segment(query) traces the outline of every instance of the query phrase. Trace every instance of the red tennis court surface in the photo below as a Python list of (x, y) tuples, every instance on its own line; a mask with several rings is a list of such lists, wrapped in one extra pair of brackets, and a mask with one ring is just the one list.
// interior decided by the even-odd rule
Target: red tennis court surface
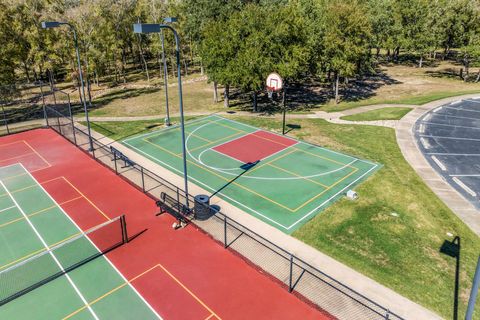
[[(107, 256), (125, 277), (134, 287), (163, 319), (328, 319), (329, 317), (299, 299), (265, 275), (260, 273), (240, 258), (216, 243), (191, 225), (182, 230), (174, 231), (171, 226), (175, 219), (167, 215), (155, 217), (157, 210), (154, 201), (49, 129), (40, 129), (0, 138), (0, 167), (15, 163), (22, 163), (83, 230), (125, 213), (130, 236), (145, 231), (129, 243), (111, 252)], [(258, 157), (275, 151), (269, 147), (277, 144), (283, 148), (292, 141), (280, 141), (276, 138), (277, 143), (269, 143), (265, 151), (259, 152)], [(114, 293), (116, 288), (90, 304), (94, 304)], [(255, 144), (266, 140), (252, 134)], [(250, 161), (239, 154), (243, 161)]]
[(265, 158), (283, 150), (297, 143), (295, 140), (264, 131), (257, 131), (255, 132), (217, 146), (212, 149), (244, 163), (259, 161)]

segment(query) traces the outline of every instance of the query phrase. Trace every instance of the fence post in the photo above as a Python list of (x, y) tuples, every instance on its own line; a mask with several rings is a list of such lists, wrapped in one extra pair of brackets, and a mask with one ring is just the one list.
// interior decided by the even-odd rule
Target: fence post
[(60, 118), (58, 114), (57, 115), (57, 120), (59, 131), (59, 133), (63, 136), (62, 130), (61, 127)]
[(114, 160), (115, 173), (118, 175), (117, 163), (117, 159), (116, 152), (113, 152), (114, 157), (113, 161)]
[(143, 166), (139, 167), (141, 168), (141, 174), (142, 186), (142, 190), (144, 194), (145, 192), (145, 184), (144, 175), (144, 171)]
[(293, 290), (292, 284), (293, 280), (293, 256), (291, 253), (290, 258), (290, 262), (289, 279), (289, 292), (291, 293)]
[(177, 208), (178, 212), (181, 212), (180, 205), (180, 200), (179, 189), (177, 186), (176, 190), (177, 204)]
[(70, 96), (71, 95), (67, 94), (68, 104), (69, 116), (71, 121), (72, 129), (73, 136), (75, 145), (77, 145), (75, 130), (75, 128), (74, 124), (72, 111), (71, 106)]
[(5, 126), (6, 126), (7, 134), (10, 134), (9, 130), (8, 123), (6, 116), (5, 110), (3, 104), (2, 106), (2, 110)]
[(224, 248), (227, 248), (227, 217), (228, 216), (224, 215)]
[(390, 312), (387, 308), (386, 313), (385, 319), (388, 320), (389, 318), (389, 317)]
[(49, 126), (48, 117), (45, 103), (45, 99), (43, 89), (43, 83), (44, 82), (40, 81), (40, 87), (42, 102), (44, 115), (46, 126), (47, 127)]

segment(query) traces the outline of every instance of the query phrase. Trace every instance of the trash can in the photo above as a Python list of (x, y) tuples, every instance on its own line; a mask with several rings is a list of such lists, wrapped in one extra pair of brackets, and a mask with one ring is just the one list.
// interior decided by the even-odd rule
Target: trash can
[(199, 220), (204, 220), (208, 219), (211, 215), (210, 204), (210, 200), (209, 196), (205, 195), (198, 195), (194, 197), (194, 206), (195, 218)]

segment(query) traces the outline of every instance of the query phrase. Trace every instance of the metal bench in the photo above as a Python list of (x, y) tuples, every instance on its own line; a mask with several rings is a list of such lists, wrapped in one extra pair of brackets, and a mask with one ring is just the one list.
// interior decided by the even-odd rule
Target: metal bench
[(189, 221), (190, 216), (193, 216), (193, 211), (186, 206), (186, 205), (179, 202), (174, 198), (170, 196), (163, 191), (160, 196), (160, 200), (156, 201), (156, 205), (160, 208), (160, 212), (155, 215), (158, 216), (164, 213), (168, 213), (177, 219), (178, 224), (176, 227), (174, 224), (174, 228), (181, 227), (185, 226)]

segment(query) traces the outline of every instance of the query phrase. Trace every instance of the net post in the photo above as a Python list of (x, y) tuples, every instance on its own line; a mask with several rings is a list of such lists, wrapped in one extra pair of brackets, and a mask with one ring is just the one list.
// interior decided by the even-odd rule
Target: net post
[(290, 257), (290, 261), (289, 268), (290, 266), (289, 273), (289, 292), (291, 293), (293, 290), (292, 284), (293, 280), (293, 256), (291, 253)]
[(115, 172), (118, 176), (117, 160), (116, 152), (113, 152), (114, 159), (113, 159), (115, 168)]
[(228, 216), (224, 215), (224, 248), (227, 248), (227, 217)]
[(144, 171), (143, 166), (140, 167), (141, 174), (142, 186), (142, 190), (144, 194), (145, 192), (145, 186)]
[(125, 215), (121, 215), (123, 216), (120, 216), (121, 227), (122, 231), (122, 236), (123, 244), (128, 243), (129, 241), (127, 230), (126, 220)]

